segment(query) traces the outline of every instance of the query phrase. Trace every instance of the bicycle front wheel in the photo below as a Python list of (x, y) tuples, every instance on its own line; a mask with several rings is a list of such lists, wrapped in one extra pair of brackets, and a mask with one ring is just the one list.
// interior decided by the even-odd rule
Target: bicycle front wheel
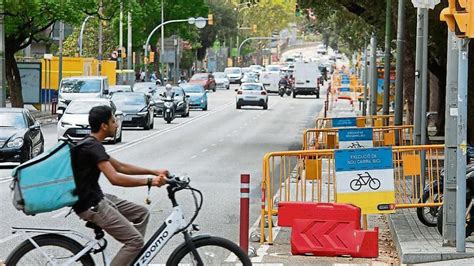
[(185, 243), (184, 243), (174, 251), (166, 263), (167, 266), (183, 265), (245, 265), (243, 266), (251, 265), (251, 261), (241, 248), (231, 241), (220, 237), (197, 237), (192, 240), (198, 255), (202, 262), (202, 264), (198, 263), (198, 259)]
[[(73, 257), (83, 249), (83, 246), (73, 239), (57, 234), (45, 234), (43, 235), (38, 235), (33, 237), (33, 239), (42, 250), (38, 249), (28, 240), (23, 241), (8, 257), (6, 260), (6, 266), (15, 265), (51, 265), (51, 261), (56, 265), (64, 265), (69, 259)], [(90, 254), (86, 254), (69, 265), (94, 265), (94, 262)]]

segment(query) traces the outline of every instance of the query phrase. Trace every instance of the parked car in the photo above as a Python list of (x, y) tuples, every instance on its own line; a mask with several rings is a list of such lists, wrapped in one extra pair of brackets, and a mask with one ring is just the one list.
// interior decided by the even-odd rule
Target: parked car
[(202, 111), (207, 111), (208, 107), (208, 99), (207, 92), (204, 88), (204, 87), (198, 84), (181, 84), (180, 87), (182, 87), (186, 94), (190, 96), (189, 99), (189, 104), (190, 108), (196, 108), (204, 110)]
[(133, 92), (131, 85), (112, 85), (114, 86), (109, 86), (109, 95), (112, 95), (117, 92)]
[(227, 76), (224, 72), (214, 72), (213, 74), (216, 84), (216, 88), (223, 88), (228, 90), (230, 87), (230, 82)]
[(141, 127), (146, 130), (153, 129), (154, 125), (154, 107), (155, 103), (147, 97), (144, 93), (138, 92), (117, 92), (119, 93), (114, 93), (111, 99), (116, 106), (123, 114), (123, 118), (122, 127)]
[(201, 85), (207, 90), (211, 90), (215, 91), (216, 89), (216, 83), (214, 78), (209, 78), (210, 74), (211, 73), (197, 73), (192, 76), (189, 82), (191, 84), (197, 84)]
[(156, 92), (157, 86), (155, 82), (136, 82), (138, 83), (134, 83), (133, 88), (132, 87), (133, 92), (141, 92), (146, 94), (149, 98), (153, 98)]
[(0, 162), (18, 162), (22, 163), (37, 156), (44, 151), (44, 139), (39, 122), (34, 119), (28, 110), (21, 108), (0, 108)]
[(80, 76), (76, 77), (68, 77), (61, 80), (60, 86), (58, 94), (58, 101), (57, 112), (60, 118), (67, 106), (71, 101), (76, 99), (95, 98), (104, 98), (108, 97), (109, 91), (108, 78), (104, 76)]
[(114, 137), (109, 137), (105, 139), (106, 142), (115, 143), (122, 141), (122, 123), (123, 113), (117, 109), (114, 103), (108, 99), (80, 99), (71, 101), (57, 125), (57, 136), (58, 140), (64, 137), (76, 142), (89, 135), (91, 132), (90, 126), (88, 121), (89, 111), (96, 106), (106, 105), (112, 108), (118, 127)]
[(224, 72), (225, 72), (231, 84), (236, 83), (241, 85), (242, 71), (240, 67), (228, 67), (230, 68), (225, 68)]
[(242, 106), (250, 105), (248, 106), (262, 106), (265, 111), (268, 107), (268, 95), (264, 87), (261, 83), (243, 83), (238, 90), (236, 88), (237, 93), (236, 98), (236, 108), (240, 110)]

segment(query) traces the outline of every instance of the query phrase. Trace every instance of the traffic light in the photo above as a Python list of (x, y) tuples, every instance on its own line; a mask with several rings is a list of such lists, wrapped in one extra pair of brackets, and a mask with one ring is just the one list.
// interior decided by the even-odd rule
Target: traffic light
[(255, 33), (257, 32), (257, 26), (258, 25), (254, 24), (252, 26), (252, 32)]
[(126, 58), (127, 57), (126, 50), (123, 46), (122, 49), (121, 47), (122, 53), (121, 54), (122, 58)]
[(213, 18), (213, 14), (208, 14), (208, 25), (212, 26), (214, 23)]
[(299, 7), (299, 5), (297, 2), (295, 5), (295, 16), (298, 17), (301, 15), (301, 11)]
[(151, 51), (149, 57), (149, 62), (151, 62), (149, 63), (154, 62), (155, 54), (155, 52)]
[(474, 38), (474, 0), (448, 0), (449, 6), (443, 9), (440, 15), (440, 20), (446, 22), (448, 26), (449, 30), (455, 32), (456, 36), (460, 38)]

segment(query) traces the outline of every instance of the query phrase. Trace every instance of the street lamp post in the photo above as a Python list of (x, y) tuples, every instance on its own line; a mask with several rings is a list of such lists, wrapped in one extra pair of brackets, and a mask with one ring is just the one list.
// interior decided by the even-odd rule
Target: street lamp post
[(83, 43), (83, 34), (85, 27), (86, 22), (91, 18), (91, 16), (87, 16), (84, 20), (82, 24), (80, 33), (78, 42), (79, 48), (79, 56), (82, 57)]
[(241, 49), (244, 44), (249, 41), (254, 40), (276, 40), (283, 39), (285, 38), (275, 37), (251, 37), (246, 39), (239, 45), (238, 49), (237, 58), (241, 57), (240, 56)]

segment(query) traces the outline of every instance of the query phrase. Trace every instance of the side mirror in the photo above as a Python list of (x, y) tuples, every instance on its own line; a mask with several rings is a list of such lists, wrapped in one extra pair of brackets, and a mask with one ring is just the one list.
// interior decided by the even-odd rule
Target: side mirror
[(115, 114), (117, 116), (123, 116), (123, 112), (121, 111), (116, 111)]
[(149, 104), (149, 106), (154, 106), (157, 104), (153, 101), (150, 101)]
[(64, 109), (58, 109), (56, 113), (57, 113), (58, 117), (58, 120), (60, 120), (64, 113)]
[(239, 91), (237, 90), (239, 89), (235, 89), (235, 92)]
[(108, 95), (109, 94), (109, 90), (107, 89), (103, 91), (104, 96), (105, 95)]
[(186, 98), (190, 98), (190, 95), (186, 95)]
[(37, 123), (29, 127), (30, 130), (40, 130), (40, 125)]

